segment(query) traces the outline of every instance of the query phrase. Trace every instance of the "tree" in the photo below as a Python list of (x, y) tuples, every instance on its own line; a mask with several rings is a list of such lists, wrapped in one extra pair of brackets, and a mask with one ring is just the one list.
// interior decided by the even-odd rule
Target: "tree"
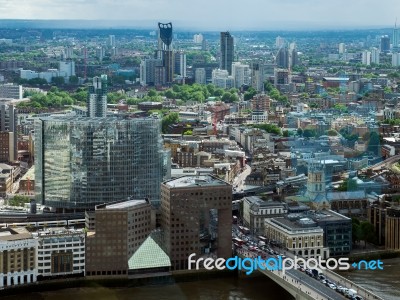
[(172, 112), (162, 118), (162, 131), (163, 133), (167, 133), (169, 125), (171, 125), (175, 123), (179, 122), (179, 114), (176, 112)]
[(150, 97), (152, 97), (157, 96), (157, 92), (153, 89), (151, 89), (149, 90), (147, 95)]
[(376, 242), (376, 238), (374, 226), (369, 222), (368, 221), (364, 221), (360, 223), (361, 240), (364, 240), (364, 248), (366, 248), (366, 246), (367, 242), (371, 243), (375, 243)]
[(64, 77), (60, 76), (56, 76), (58, 77), (52, 77), (52, 83), (58, 86), (61, 85), (65, 84), (65, 81)]
[(354, 179), (345, 179), (339, 186), (338, 191), (353, 191), (357, 190), (357, 181)]
[(316, 135), (316, 130), (314, 129), (313, 129), (308, 128), (304, 129), (303, 133), (303, 137), (309, 138), (311, 137), (315, 137)]
[(352, 218), (352, 240), (353, 244), (354, 244), (362, 239), (362, 235), (360, 225), (360, 221), (358, 219), (354, 218)]
[(297, 131), (297, 135), (302, 136), (303, 135), (303, 131), (302, 128), (298, 128)]
[(245, 92), (244, 96), (244, 100), (246, 101), (252, 99), (257, 93), (257, 91), (252, 87), (251, 87)]
[(289, 137), (290, 135), (288, 130), (284, 130), (283, 133), (283, 137)]

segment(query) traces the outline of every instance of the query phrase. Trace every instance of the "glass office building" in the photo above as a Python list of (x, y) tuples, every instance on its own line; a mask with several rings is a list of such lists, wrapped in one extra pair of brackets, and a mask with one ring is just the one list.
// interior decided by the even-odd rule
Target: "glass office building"
[(148, 197), (153, 204), (158, 206), (160, 201), (160, 184), (169, 173), (168, 158), (169, 153), (163, 150), (161, 135), (160, 120), (152, 118), (132, 119), (117, 117), (92, 118), (82, 117), (51, 117), (35, 120), (35, 188), (37, 202), (47, 206), (62, 209), (92, 209), (95, 205), (128, 198), (132, 196), (136, 199), (141, 199)]

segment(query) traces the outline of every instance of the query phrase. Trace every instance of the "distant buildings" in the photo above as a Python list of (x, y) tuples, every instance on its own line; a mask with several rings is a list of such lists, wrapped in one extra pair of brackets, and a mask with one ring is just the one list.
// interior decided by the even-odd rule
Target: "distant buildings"
[(0, 84), (0, 100), (1, 98), (6, 99), (17, 99), (19, 100), (23, 98), (23, 92), (22, 85), (8, 84)]
[(228, 71), (229, 75), (232, 75), (232, 64), (234, 60), (234, 40), (230, 33), (228, 32), (221, 32), (220, 35), (220, 50), (221, 56), (220, 69)]
[(227, 258), (231, 256), (232, 232), (231, 224), (232, 204), (232, 187), (224, 181), (218, 179), (207, 175), (208, 176), (185, 176), (180, 178), (167, 181), (162, 184), (161, 213), (161, 227), (164, 231), (165, 237), (166, 252), (170, 257), (172, 266), (172, 270), (184, 270), (188, 268), (188, 263), (187, 259), (190, 254), (194, 253), (198, 256), (205, 256), (213, 254), (221, 258)]
[(369, 66), (371, 63), (371, 52), (367, 50), (363, 50), (365, 51), (362, 51), (362, 64), (367, 65)]

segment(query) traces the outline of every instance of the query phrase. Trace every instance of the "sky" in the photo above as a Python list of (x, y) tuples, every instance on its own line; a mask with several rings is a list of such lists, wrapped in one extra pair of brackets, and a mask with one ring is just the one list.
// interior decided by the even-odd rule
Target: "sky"
[(319, 29), (343, 29), (393, 27), (398, 13), (400, 22), (400, 0), (293, 0), (195, 0), (35, 0), (0, 0), (0, 19), (73, 19), (111, 21), (124, 20), (129, 21), (133, 26), (141, 24), (147, 25), (158, 21), (167, 22), (171, 21), (176, 27), (208, 30), (266, 30)]

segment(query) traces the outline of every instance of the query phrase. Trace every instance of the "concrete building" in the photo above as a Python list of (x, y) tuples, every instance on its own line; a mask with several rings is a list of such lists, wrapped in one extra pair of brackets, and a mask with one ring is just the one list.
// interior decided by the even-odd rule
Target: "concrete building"
[(384, 227), (385, 233), (385, 248), (388, 249), (396, 250), (400, 250), (400, 208), (395, 206), (386, 209), (385, 228)]
[(206, 84), (206, 72), (205, 68), (196, 68), (195, 71), (195, 83), (200, 84)]
[(339, 43), (338, 50), (339, 54), (344, 54), (346, 50), (345, 48), (345, 44), (343, 43)]
[(6, 163), (14, 161), (18, 158), (16, 156), (15, 158), (15, 153), (14, 136), (14, 132), (0, 131), (0, 162)]
[(362, 52), (362, 57), (361, 62), (364, 66), (365, 65), (369, 66), (371, 63), (371, 51), (365, 50), (363, 51)]
[(0, 98), (9, 99), (17, 99), (19, 100), (23, 98), (23, 90), (22, 85), (16, 85), (8, 83), (9, 84), (0, 84)]
[(89, 88), (87, 102), (87, 117), (106, 117), (107, 111), (107, 75), (101, 75), (101, 77), (93, 77), (93, 84)]
[(0, 231), (0, 289), (4, 287), (18, 286), (27, 283), (32, 283), (37, 281), (37, 272), (36, 263), (37, 259), (36, 254), (37, 241), (33, 239), (31, 234), (24, 228), (2, 228)]
[(221, 180), (205, 174), (205, 176), (186, 176), (164, 182), (161, 187), (162, 192), (161, 203), (161, 227), (165, 235), (165, 240), (166, 252), (170, 257), (172, 266), (172, 270), (184, 270), (188, 268), (187, 258), (194, 252), (197, 256), (206, 256), (212, 254), (222, 258), (227, 258), (231, 256), (232, 248), (231, 249), (232, 238), (231, 225), (232, 203), (232, 186)]
[(73, 61), (60, 61), (59, 64), (59, 76), (64, 77), (66, 82), (69, 82), (69, 78), (72, 76), (75, 76), (75, 62)]
[(378, 64), (380, 64), (380, 50), (377, 48), (372, 48), (371, 51), (371, 63)]
[[(94, 214), (94, 221), (92, 221), (95, 227), (94, 231), (89, 231), (87, 235), (86, 244), (86, 276), (107, 276), (112, 275), (127, 276), (128, 270), (128, 262), (130, 258), (146, 239), (155, 227), (155, 216), (149, 200), (134, 200), (120, 201), (96, 206)], [(86, 218), (90, 219), (89, 214)]]
[(226, 70), (216, 69), (212, 71), (212, 84), (213, 84), (218, 87), (225, 89), (229, 89), (235, 87), (235, 84), (234, 77), (229, 75), (229, 72)]
[(392, 53), (392, 65), (393, 67), (397, 67), (400, 66), (400, 53)]
[(321, 257), (325, 259), (329, 257), (329, 249), (324, 247), (323, 240), (324, 236), (324, 232), (322, 228), (318, 227), (314, 221), (308, 218), (302, 218), (295, 221), (289, 220), (291, 219), (280, 217), (282, 218), (269, 218), (265, 219), (265, 236), (270, 240), (283, 246), (296, 255), (306, 258), (310, 258)]
[(264, 222), (266, 218), (273, 218), (280, 217), (284, 216), (287, 212), (287, 206), (285, 203), (276, 201), (262, 201), (259, 197), (255, 196), (251, 196), (249, 197), (245, 197), (243, 201), (243, 222), (244, 226), (248, 227), (253, 234), (261, 235), (264, 234)]
[(232, 75), (235, 81), (235, 87), (240, 89), (243, 85), (248, 86), (250, 83), (250, 70), (249, 65), (242, 64), (239, 62), (236, 62), (232, 63)]
[(37, 240), (37, 250), (36, 254), (37, 260), (37, 275), (43, 278), (48, 277), (71, 275), (85, 275), (85, 233), (82, 229), (78, 230), (61, 228), (50, 228), (37, 232), (33, 233), (33, 237)]
[(0, 195), (1, 197), (5, 197), (8, 193), (12, 193), (12, 189), (14, 181), (17, 176), (17, 172), (16, 167), (11, 166), (3, 163), (0, 163)]
[(152, 58), (150, 59), (146, 59), (140, 63), (140, 81), (141, 85), (146, 86), (148, 85), (151, 86), (155, 85), (156, 79), (156, 68), (158, 67), (162, 67), (162, 63), (163, 63), (161, 59), (156, 59)]

